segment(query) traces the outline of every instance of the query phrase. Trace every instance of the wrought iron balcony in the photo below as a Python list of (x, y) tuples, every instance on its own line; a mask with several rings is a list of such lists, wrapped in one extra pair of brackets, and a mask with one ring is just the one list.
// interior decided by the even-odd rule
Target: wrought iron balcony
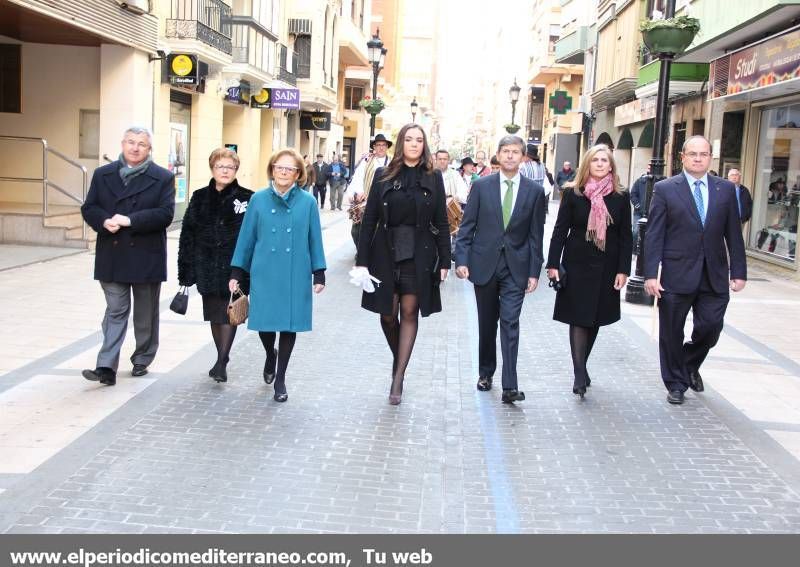
[(231, 8), (220, 0), (171, 0), (171, 17), (166, 22), (166, 37), (181, 39), (196, 39), (228, 55), (232, 55)]

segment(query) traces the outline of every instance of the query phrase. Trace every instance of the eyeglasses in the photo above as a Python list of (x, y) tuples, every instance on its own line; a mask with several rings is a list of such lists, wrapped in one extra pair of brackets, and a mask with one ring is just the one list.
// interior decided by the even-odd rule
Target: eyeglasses
[(137, 142), (136, 140), (126, 139), (125, 141), (124, 139), (124, 144), (131, 147), (136, 147), (140, 149), (149, 149), (150, 145), (146, 143), (142, 142)]
[(688, 152), (683, 155), (691, 159), (694, 159), (699, 157), (704, 159), (710, 157), (711, 154), (708, 152)]
[(238, 166), (234, 165), (215, 164), (213, 167), (216, 170), (220, 171), (224, 170), (229, 171), (234, 171), (238, 170)]
[(298, 171), (298, 167), (291, 166), (273, 165), (273, 169), (278, 172), (290, 174), (291, 173)]

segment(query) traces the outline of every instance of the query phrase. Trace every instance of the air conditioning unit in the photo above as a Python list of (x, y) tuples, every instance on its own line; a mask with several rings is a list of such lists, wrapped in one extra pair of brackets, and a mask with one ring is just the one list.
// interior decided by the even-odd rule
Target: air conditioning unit
[(120, 7), (128, 11), (139, 15), (151, 12), (150, 11), (150, 0), (116, 0)]
[(586, 114), (590, 114), (592, 109), (591, 99), (591, 95), (580, 95), (578, 105), (577, 111)]

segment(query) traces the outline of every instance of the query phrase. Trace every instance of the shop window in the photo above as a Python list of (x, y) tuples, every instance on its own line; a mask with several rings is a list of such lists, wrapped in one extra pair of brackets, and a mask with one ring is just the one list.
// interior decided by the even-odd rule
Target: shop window
[(0, 112), (11, 113), (21, 113), (21, 46), (14, 44), (0, 44)]
[(295, 49), (297, 53), (297, 78), (310, 78), (311, 43), (311, 35), (298, 35), (295, 42)]
[(770, 108), (762, 111), (755, 182), (754, 187), (754, 204), (749, 243), (750, 247), (781, 259), (794, 262), (796, 254), (798, 211), (800, 207), (800, 103)]

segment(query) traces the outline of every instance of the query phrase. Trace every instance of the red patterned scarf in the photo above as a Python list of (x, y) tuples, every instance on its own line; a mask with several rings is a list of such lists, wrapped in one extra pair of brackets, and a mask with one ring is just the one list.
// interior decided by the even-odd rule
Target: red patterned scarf
[(601, 179), (597, 180), (590, 177), (583, 190), (583, 194), (591, 202), (591, 208), (587, 225), (586, 240), (591, 241), (601, 250), (605, 251), (606, 231), (608, 225), (612, 224), (612, 219), (608, 211), (603, 198), (614, 191), (613, 180), (613, 174), (610, 173)]

